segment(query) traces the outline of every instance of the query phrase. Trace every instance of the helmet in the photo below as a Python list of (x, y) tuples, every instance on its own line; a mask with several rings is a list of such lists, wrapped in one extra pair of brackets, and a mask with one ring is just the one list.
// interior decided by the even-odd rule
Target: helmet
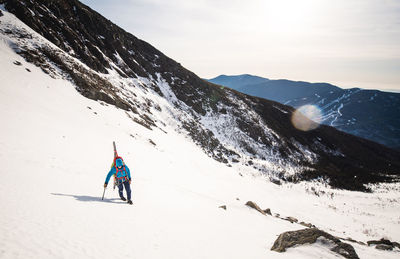
[(117, 158), (115, 163), (116, 167), (122, 167), (123, 166), (123, 162), (121, 158)]

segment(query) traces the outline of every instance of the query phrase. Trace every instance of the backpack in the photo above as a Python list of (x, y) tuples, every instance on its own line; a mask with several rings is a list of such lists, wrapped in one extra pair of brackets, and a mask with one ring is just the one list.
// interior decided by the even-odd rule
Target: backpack
[[(114, 158), (113, 165), (116, 169), (116, 173), (114, 175), (114, 183), (117, 184), (117, 185), (129, 180), (128, 177), (126, 170), (124, 161), (123, 161), (122, 157), (117, 156)], [(123, 162), (123, 166), (120, 170), (116, 165), (116, 160), (119, 159)]]

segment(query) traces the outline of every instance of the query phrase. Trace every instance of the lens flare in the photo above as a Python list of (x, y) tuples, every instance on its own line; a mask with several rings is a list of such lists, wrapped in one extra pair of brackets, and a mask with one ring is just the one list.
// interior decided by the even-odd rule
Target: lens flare
[(303, 131), (307, 131), (312, 130), (316, 128), (320, 125), (322, 119), (322, 115), (320, 110), (317, 106), (313, 105), (304, 105), (299, 108), (293, 113), (292, 118), (291, 120), (294, 127), (298, 129)]

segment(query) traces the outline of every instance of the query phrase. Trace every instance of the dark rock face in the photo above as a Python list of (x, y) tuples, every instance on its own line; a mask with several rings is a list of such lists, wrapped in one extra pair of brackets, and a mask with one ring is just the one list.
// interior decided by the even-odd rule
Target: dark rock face
[(329, 241), (333, 244), (333, 248), (330, 250), (341, 255), (346, 258), (353, 259), (357, 259), (359, 258), (354, 249), (351, 245), (342, 242), (337, 238), (327, 233), (316, 228), (310, 228), (308, 229), (293, 231), (285, 232), (279, 235), (279, 236), (272, 246), (271, 250), (278, 252), (285, 252), (287, 248), (289, 248), (297, 245), (310, 244), (317, 242), (317, 238), (318, 239), (322, 238)]
[[(390, 149), (378, 144), (340, 132), (331, 127), (322, 126), (310, 132), (299, 131), (291, 125), (291, 117), (294, 109), (276, 102), (246, 95), (231, 89), (222, 87), (203, 80), (147, 43), (128, 33), (77, 0), (1, 0), (8, 11), (14, 14), (27, 25), (58, 47), (56, 48), (44, 45), (32, 49), (29, 44), (19, 46), (18, 53), (28, 61), (35, 64), (51, 76), (57, 74), (55, 70), (61, 70), (64, 78), (73, 82), (80, 93), (85, 97), (111, 104), (138, 116), (131, 120), (149, 129), (159, 127), (149, 108), (162, 109), (148, 97), (144, 103), (133, 94), (126, 94), (126, 89), (140, 86), (126, 85), (117, 86), (107, 79), (110, 71), (118, 73), (121, 78), (136, 79), (146, 79), (146, 84), (141, 85), (143, 91), (154, 93), (167, 99), (169, 103), (182, 113), (176, 116), (181, 131), (188, 135), (212, 158), (228, 165), (241, 161), (265, 174), (273, 175), (272, 180), (276, 182), (285, 181), (297, 182), (302, 180), (323, 179), (333, 187), (365, 191), (364, 184), (371, 183), (396, 181), (400, 173), (400, 152)], [(32, 40), (33, 35), (26, 31), (5, 29), (0, 28), (0, 33), (9, 34), (20, 40)], [(267, 160), (277, 165), (277, 169), (270, 169), (258, 161)], [(164, 91), (160, 83), (167, 83), (171, 92)], [(205, 118), (213, 121), (207, 125), (202, 121)], [(296, 167), (295, 173), (288, 173), (292, 167)], [(224, 120), (225, 124), (214, 126)]]

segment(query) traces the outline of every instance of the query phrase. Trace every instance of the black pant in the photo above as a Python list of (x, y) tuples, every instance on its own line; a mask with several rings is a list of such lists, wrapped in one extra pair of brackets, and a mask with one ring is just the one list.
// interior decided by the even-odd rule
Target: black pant
[(120, 183), (118, 184), (119, 194), (119, 195), (122, 199), (123, 195), (123, 186), (125, 186), (125, 189), (127, 193), (127, 199), (130, 200), (131, 200), (131, 190), (130, 186), (129, 181), (124, 181), (126, 182)]

